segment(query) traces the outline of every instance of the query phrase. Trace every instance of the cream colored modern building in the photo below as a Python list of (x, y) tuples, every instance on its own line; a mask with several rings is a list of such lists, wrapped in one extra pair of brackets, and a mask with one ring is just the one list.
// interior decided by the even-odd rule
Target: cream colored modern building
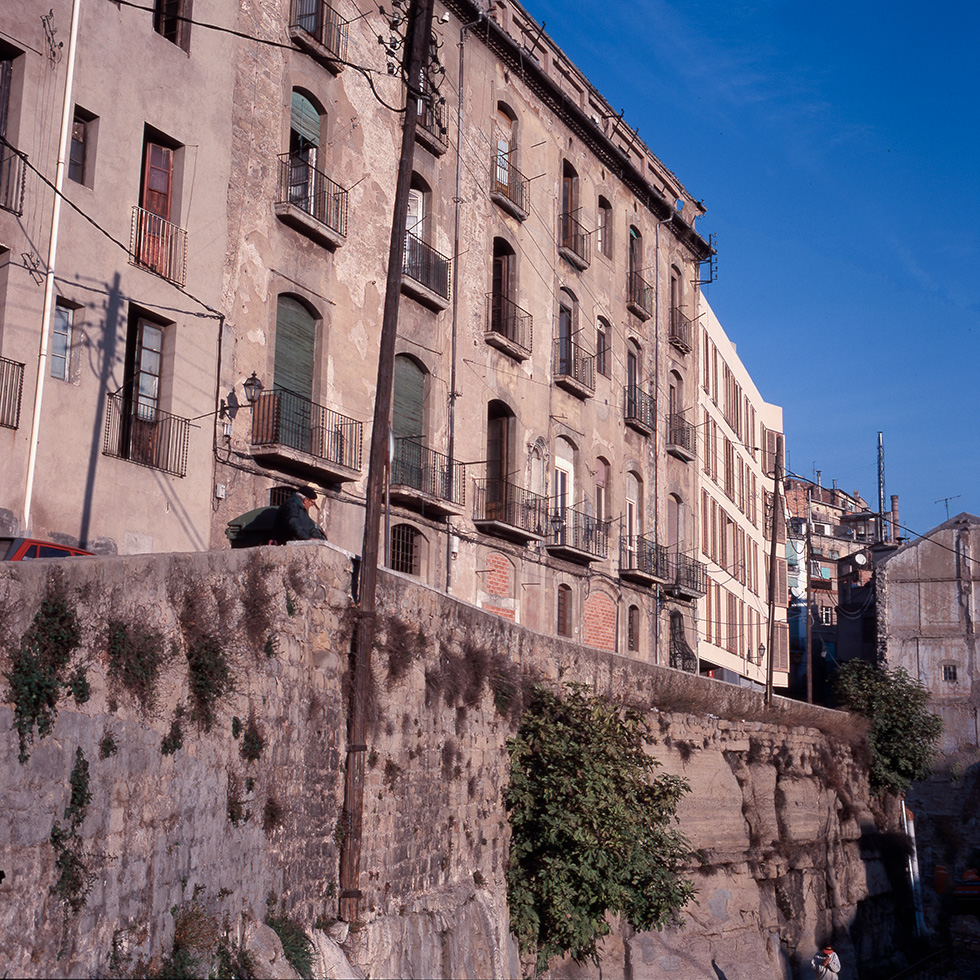
[[(702, 297), (699, 315), (701, 366), (698, 390), (698, 411), (700, 423), (700, 527), (699, 557), (707, 566), (708, 587), (698, 606), (700, 670), (733, 682), (765, 685), (771, 657), (774, 687), (784, 687), (788, 684), (789, 638), (786, 620), (787, 597), (786, 526), (784, 508), (773, 511), (776, 434), (782, 432), (782, 409), (764, 401), (710, 306)], [(777, 547), (773, 630), (769, 630), (769, 570), (773, 532)]]
[[(9, 85), (4, 91), (7, 140), (28, 158), (4, 156), (5, 188), (24, 176), (24, 194), (0, 212), (3, 385), (0, 449), (11, 463), (0, 481), (5, 526), (121, 553), (225, 547), (225, 523), (305, 481), (322, 491), (321, 520), (332, 542), (361, 551), (367, 461), (400, 131), (404, 84), (378, 41), (400, 32), (374, 9), (301, 0), (254, 4), (157, 2), (157, 12), (82, 0), (69, 109), (69, 156), (50, 315), (45, 322), (43, 276), (51, 230), (55, 168), (69, 54), (70, 3), (54, 3), (55, 34), (24, 4), (0, 13)], [(712, 250), (695, 226), (703, 209), (518, 3), (436, 2), (433, 36), (437, 62), (426, 76), (417, 132), (400, 304), (384, 546), (390, 567), (538, 630), (696, 670), (695, 602), (707, 586), (698, 538), (699, 269)], [(105, 68), (119, 50), (138, 55), (141, 70), (121, 85)], [(48, 351), (38, 357), (44, 321)]]

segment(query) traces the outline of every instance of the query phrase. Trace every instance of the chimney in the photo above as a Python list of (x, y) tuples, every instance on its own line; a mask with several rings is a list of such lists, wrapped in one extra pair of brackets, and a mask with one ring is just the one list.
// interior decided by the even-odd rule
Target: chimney
[(816, 472), (816, 483), (818, 488), (821, 487), (821, 475), (822, 471), (818, 469)]
[(891, 541), (896, 544), (900, 541), (899, 510), (898, 503), (899, 497), (896, 493), (891, 496)]

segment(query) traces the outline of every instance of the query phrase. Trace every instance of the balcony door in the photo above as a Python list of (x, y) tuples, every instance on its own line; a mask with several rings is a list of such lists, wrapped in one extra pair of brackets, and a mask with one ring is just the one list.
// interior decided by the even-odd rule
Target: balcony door
[(513, 339), (512, 312), (509, 308), (511, 299), (514, 261), (514, 252), (503, 239), (495, 238), (493, 256), (491, 306), (491, 330)]
[(395, 357), (392, 418), (392, 435), (394, 442), (394, 455), (392, 483), (423, 490), (423, 449), (425, 432), (424, 415), (425, 372), (413, 359), (404, 355)]
[(288, 185), (288, 201), (308, 213), (323, 220), (323, 216), (317, 213), (317, 159), (321, 136), (321, 116), (313, 103), (301, 93), (294, 90), (292, 94), (291, 106)]
[(574, 501), (573, 479), (574, 465), (574, 449), (566, 440), (559, 438), (556, 443), (554, 481), (554, 492), (550, 520), (554, 522), (555, 544), (565, 544), (570, 517), (568, 512)]
[(299, 451), (318, 454), (317, 449), (326, 434), (317, 432), (317, 446), (314, 446), (312, 411), (316, 320), (304, 304), (292, 296), (285, 295), (278, 298), (275, 341), (274, 386), (278, 390), (277, 400), (278, 404), (277, 421), (279, 438), (275, 440)]
[(559, 331), (558, 374), (564, 376), (573, 375), (573, 349), (572, 345), (573, 327), (573, 309), (570, 302), (563, 297), (559, 305)]
[(159, 440), (159, 409), (163, 354), (163, 329), (161, 325), (142, 317), (137, 317), (130, 321), (127, 359), (131, 381), (125, 389), (122, 429), (124, 445), (122, 454), (125, 458), (151, 466), (156, 466)]
[(148, 140), (144, 143), (144, 165), (140, 203), (141, 211), (136, 239), (136, 258), (140, 264), (166, 277), (170, 269), (170, 226), (173, 192), (174, 150), (170, 147)]
[(635, 344), (631, 341), (627, 348), (627, 413), (630, 418), (636, 418), (638, 414), (639, 355)]
[(487, 470), (486, 511), (488, 519), (506, 522), (512, 505), (512, 493), (509, 482), (510, 434), (512, 416), (506, 406), (498, 402), (493, 402), (488, 406), (487, 429), (486, 464)]

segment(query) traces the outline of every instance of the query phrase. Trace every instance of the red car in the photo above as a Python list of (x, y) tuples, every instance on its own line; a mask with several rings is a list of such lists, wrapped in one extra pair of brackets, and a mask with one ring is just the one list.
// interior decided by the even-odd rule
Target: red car
[(63, 558), (77, 556), (89, 556), (91, 552), (78, 548), (37, 539), (14, 537), (0, 537), (0, 560), (9, 561), (23, 561), (47, 558)]

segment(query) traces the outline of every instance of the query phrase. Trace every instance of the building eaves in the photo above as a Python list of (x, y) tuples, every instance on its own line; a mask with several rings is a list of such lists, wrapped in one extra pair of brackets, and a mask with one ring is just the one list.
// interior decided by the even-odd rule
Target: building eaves
[[(522, 79), (534, 92), (595, 154), (600, 161), (631, 190), (649, 211), (661, 222), (669, 221), (675, 236), (685, 246), (697, 262), (705, 261), (716, 251), (677, 211), (674, 204), (647, 180), (623, 151), (619, 149), (581, 107), (573, 103), (550, 76), (521, 47), (516, 40), (498, 25), (475, 0), (445, 0), (445, 6), (466, 24), (480, 21), (478, 30), (474, 29), (470, 36), (479, 39), (511, 69), (519, 73)], [(580, 73), (589, 91), (605, 101), (591, 83)], [(659, 164), (659, 160), (638, 137), (635, 141)], [(534, 21), (518, 3), (512, 3), (528, 21)], [(548, 37), (549, 42), (558, 52), (562, 51), (542, 29), (540, 37)], [(664, 173), (674, 176), (667, 168), (663, 167)]]

